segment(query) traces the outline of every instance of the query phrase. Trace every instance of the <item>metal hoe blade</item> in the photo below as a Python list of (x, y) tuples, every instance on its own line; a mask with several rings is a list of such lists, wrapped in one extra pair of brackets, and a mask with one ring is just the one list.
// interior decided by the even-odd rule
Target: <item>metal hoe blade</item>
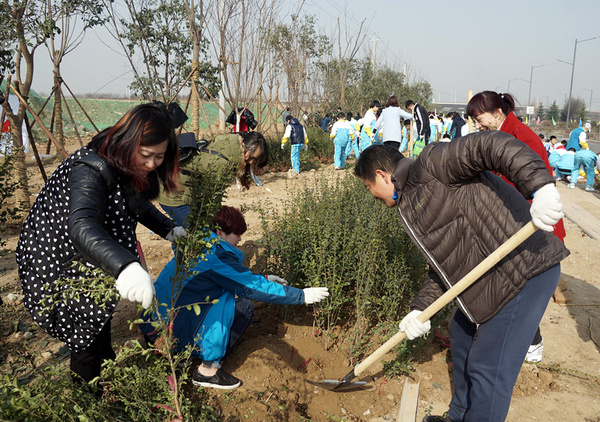
[(337, 392), (351, 390), (360, 389), (364, 388), (368, 383), (365, 381), (345, 382), (337, 380), (332, 380), (324, 379), (321, 383), (323, 388), (327, 389), (331, 391), (335, 391)]
[(322, 387), (332, 391), (336, 391), (336, 392), (363, 388), (367, 385), (366, 381), (352, 381), (356, 376), (353, 370), (349, 373), (341, 380), (330, 380), (326, 379), (322, 381)]

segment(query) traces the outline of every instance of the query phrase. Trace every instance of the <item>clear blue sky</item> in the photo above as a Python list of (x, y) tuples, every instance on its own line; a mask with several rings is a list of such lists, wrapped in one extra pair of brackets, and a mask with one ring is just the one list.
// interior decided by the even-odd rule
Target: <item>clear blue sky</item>
[[(506, 92), (509, 78), (511, 91), (521, 105), (527, 103), (532, 65), (537, 67), (533, 70), (531, 97), (533, 103), (540, 99), (545, 106), (555, 100), (561, 107), (568, 95), (572, 68), (571, 64), (559, 63), (557, 58), (572, 64), (575, 41), (600, 36), (600, 0), (511, 0), (493, 2), (478, 0), (431, 1), (427, 2), (382, 0), (378, 1), (350, 0), (345, 2), (332, 0), (304, 0), (302, 12), (316, 15), (318, 23), (328, 35), (334, 34), (338, 15), (343, 19), (345, 10), (348, 24), (355, 32), (363, 18), (369, 30), (362, 54), (370, 54), (376, 36), (376, 59), (393, 67), (406, 62), (413, 74), (422, 77), (431, 83), (436, 101), (465, 101), (468, 89), (477, 92), (488, 89)], [(87, 35), (82, 45), (66, 57), (63, 67), (64, 78), (74, 92), (85, 93), (98, 91), (124, 93), (131, 79), (130, 75), (121, 76), (129, 70), (126, 61), (101, 42), (114, 45), (112, 38), (102, 30), (95, 30)], [(588, 105), (592, 89), (592, 109), (600, 111), (600, 38), (578, 43), (572, 97), (583, 99)], [(48, 93), (52, 83), (51, 69), (46, 51), (40, 47), (37, 53), (34, 89)], [(283, 13), (294, 13), (302, 1), (295, 0), (284, 3)]]

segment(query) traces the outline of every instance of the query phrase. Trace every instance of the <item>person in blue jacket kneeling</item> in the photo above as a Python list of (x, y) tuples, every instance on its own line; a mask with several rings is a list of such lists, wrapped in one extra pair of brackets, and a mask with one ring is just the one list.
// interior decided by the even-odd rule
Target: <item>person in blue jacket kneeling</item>
[[(193, 385), (223, 389), (235, 389), (241, 385), (241, 381), (221, 369), (221, 362), (231, 351), (234, 345), (250, 324), (254, 314), (254, 307), (250, 299), (265, 302), (292, 305), (317, 303), (329, 296), (328, 288), (324, 287), (314, 287), (302, 289), (288, 286), (286, 281), (278, 276), (253, 274), (247, 267), (243, 266), (244, 254), (237, 247), (243, 233), (248, 229), (243, 216), (239, 210), (225, 205), (217, 214), (212, 223), (214, 228), (210, 239), (219, 238), (217, 242), (206, 255), (205, 259), (199, 259), (192, 270), (193, 276), (188, 277), (174, 302), (174, 308), (179, 308), (173, 323), (173, 336), (177, 339), (175, 348), (178, 352), (190, 344), (196, 344), (194, 354), (203, 361), (194, 371), (192, 378)], [(159, 304), (172, 305), (173, 285), (172, 281), (175, 271), (175, 257), (164, 268), (155, 283), (156, 297)], [(141, 324), (140, 328), (146, 337), (152, 340), (157, 336), (151, 324)], [(185, 306), (202, 302), (200, 315)], [(165, 319), (169, 308), (160, 305), (157, 312)], [(159, 315), (155, 313), (148, 318), (158, 319)]]

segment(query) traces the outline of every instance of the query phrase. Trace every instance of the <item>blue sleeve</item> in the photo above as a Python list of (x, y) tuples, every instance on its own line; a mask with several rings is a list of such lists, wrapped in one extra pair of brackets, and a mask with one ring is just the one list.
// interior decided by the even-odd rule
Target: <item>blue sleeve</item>
[(254, 274), (246, 267), (239, 263), (234, 254), (225, 250), (217, 245), (211, 269), (214, 277), (211, 277), (212, 281), (240, 297), (252, 299), (264, 302), (290, 305), (299, 304), (304, 304), (304, 292), (300, 289), (289, 286), (283, 286), (277, 283), (267, 280), (264, 275)]
[(553, 168), (557, 166), (558, 162), (560, 159), (560, 154), (555, 151), (554, 151), (548, 156), (549, 163)]

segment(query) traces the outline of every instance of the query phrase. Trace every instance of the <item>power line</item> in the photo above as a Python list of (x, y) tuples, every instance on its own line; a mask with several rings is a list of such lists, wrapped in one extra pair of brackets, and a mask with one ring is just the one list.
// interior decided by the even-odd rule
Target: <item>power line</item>
[[(358, 27), (362, 24), (356, 20), (353, 16), (349, 16), (346, 11), (336, 4), (331, 0), (326, 0), (326, 2), (334, 8), (338, 12), (346, 16), (348, 20)], [(315, 1), (309, 0), (309, 3), (313, 6), (319, 9), (332, 18), (336, 19), (340, 17), (334, 15), (317, 3)], [(383, 42), (384, 49), (397, 61), (401, 61), (400, 57), (390, 49), (388, 43)], [(383, 38), (373, 30), (367, 29), (366, 34), (368, 35), (375, 36), (383, 41)]]

